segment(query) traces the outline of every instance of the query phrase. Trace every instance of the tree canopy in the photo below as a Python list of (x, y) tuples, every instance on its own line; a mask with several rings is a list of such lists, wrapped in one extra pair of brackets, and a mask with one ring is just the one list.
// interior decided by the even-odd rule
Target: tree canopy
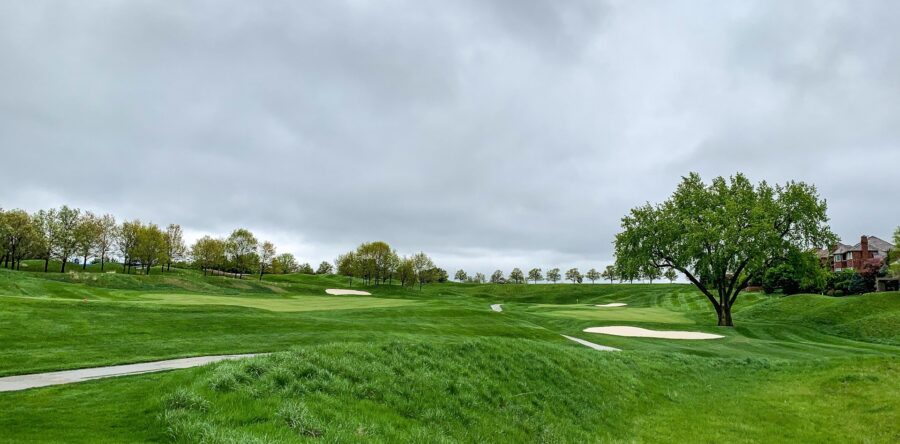
[(715, 308), (720, 326), (732, 326), (731, 308), (740, 294), (752, 280), (759, 280), (768, 268), (791, 253), (834, 244), (836, 240), (827, 223), (826, 202), (819, 198), (816, 188), (801, 181), (772, 186), (764, 182), (754, 185), (741, 173), (728, 179), (717, 177), (707, 184), (694, 172), (683, 179), (672, 196), (663, 203), (655, 205), (647, 204), (633, 209), (622, 220), (622, 231), (615, 237), (616, 269), (640, 272), (652, 269), (675, 268), (696, 286)]

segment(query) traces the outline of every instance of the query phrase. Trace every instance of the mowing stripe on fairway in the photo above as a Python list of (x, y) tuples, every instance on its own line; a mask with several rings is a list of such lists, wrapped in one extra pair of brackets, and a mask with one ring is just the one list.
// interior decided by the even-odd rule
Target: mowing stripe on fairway
[(232, 360), (256, 356), (260, 354), (237, 354), (235, 355), (223, 355), (205, 356), (121, 365), (71, 370), (34, 374), (10, 376), (0, 378), (0, 392), (15, 391), (47, 386), (73, 383), (111, 377), (139, 374), (194, 367), (225, 360)]

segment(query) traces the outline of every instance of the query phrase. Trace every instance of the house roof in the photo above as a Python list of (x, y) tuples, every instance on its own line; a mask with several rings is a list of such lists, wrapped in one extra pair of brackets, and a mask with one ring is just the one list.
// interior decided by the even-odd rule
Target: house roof
[[(867, 236), (868, 240), (868, 251), (886, 253), (896, 247), (894, 245), (875, 236)], [(857, 251), (861, 251), (861, 243), (858, 243), (852, 246), (847, 245), (839, 242), (831, 254), (843, 254), (847, 252)]]
[(875, 236), (868, 236), (868, 242), (870, 251), (875, 247), (874, 249), (885, 252), (892, 250), (896, 247), (894, 245)]

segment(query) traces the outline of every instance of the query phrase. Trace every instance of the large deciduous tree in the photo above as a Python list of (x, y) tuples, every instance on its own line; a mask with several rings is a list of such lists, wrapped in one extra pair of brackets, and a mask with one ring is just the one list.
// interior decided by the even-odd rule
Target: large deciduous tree
[(76, 229), (81, 221), (81, 210), (64, 205), (56, 212), (56, 216), (52, 223), (52, 231), (53, 243), (57, 248), (57, 254), (61, 261), (61, 267), (60, 272), (64, 273), (69, 259), (76, 251), (78, 243), (78, 238)]
[(581, 283), (583, 278), (583, 277), (578, 268), (573, 268), (566, 271), (565, 275), (567, 280), (571, 280), (574, 283)]
[(423, 285), (437, 278), (434, 273), (436, 270), (432, 259), (422, 252), (414, 254), (411, 258), (412, 264), (415, 271), (417, 280), (419, 284), (419, 290), (421, 290)]
[(587, 272), (586, 271), (585, 277), (590, 280), (592, 284), (597, 280), (601, 279), (601, 274), (596, 269), (592, 268)]
[(98, 227), (98, 233), (96, 247), (96, 254), (98, 254), (100, 259), (101, 271), (104, 271), (105, 263), (115, 243), (118, 233), (118, 229), (115, 218), (111, 214), (106, 214), (97, 220)]
[(196, 266), (198, 266), (206, 275), (209, 270), (215, 269), (221, 266), (225, 259), (225, 241), (221, 239), (215, 239), (207, 235), (197, 240), (191, 247), (191, 255)]
[(166, 246), (165, 233), (155, 224), (149, 223), (145, 225), (139, 224), (137, 228), (137, 232), (136, 241), (133, 250), (133, 257), (139, 260), (141, 265), (144, 269), (146, 275), (149, 275), (152, 267), (167, 260), (166, 253)]
[(622, 220), (622, 232), (616, 236), (615, 245), (617, 269), (640, 273), (651, 268), (674, 268), (687, 277), (714, 306), (720, 326), (732, 326), (732, 308), (742, 290), (753, 280), (759, 280), (771, 265), (783, 259), (790, 253), (833, 244), (837, 240), (827, 224), (826, 205), (813, 186), (800, 182), (790, 182), (772, 187), (764, 181), (754, 186), (742, 173), (727, 179), (719, 177), (706, 185), (697, 173), (693, 173), (683, 179), (672, 196), (663, 203), (655, 205), (647, 204), (633, 209)]
[(187, 250), (183, 236), (183, 231), (179, 224), (168, 224), (165, 234), (166, 255), (167, 259), (166, 264), (166, 271), (170, 271), (171, 265), (173, 262), (177, 262), (183, 260)]
[(601, 273), (601, 277), (610, 281), (611, 285), (618, 277), (616, 267), (611, 265), (605, 267), (604, 271)]
[(524, 279), (524, 275), (521, 269), (517, 268), (514, 268), (510, 273), (509, 277), (509, 281), (510, 281), (517, 284), (522, 283)]
[(94, 253), (97, 245), (100, 234), (100, 219), (91, 212), (85, 212), (79, 219), (74, 229), (76, 244), (76, 251), (78, 256), (82, 258), (82, 270), (86, 269), (89, 256)]
[(553, 268), (549, 270), (548, 270), (546, 274), (546, 276), (547, 280), (554, 284), (560, 280), (561, 278), (560, 269), (558, 268)]
[(261, 281), (265, 271), (271, 267), (272, 263), (276, 256), (276, 249), (273, 243), (269, 241), (264, 241), (259, 247), (258, 255), (259, 263), (259, 281)]
[(238, 278), (242, 278), (243, 274), (247, 273), (250, 264), (255, 255), (258, 243), (256, 238), (248, 229), (240, 228), (233, 231), (226, 241), (226, 256), (238, 273)]
[(543, 280), (544, 279), (541, 268), (532, 268), (528, 273), (528, 277), (532, 282), (536, 284), (538, 282)]
[(318, 274), (332, 274), (334, 269), (333, 268), (333, 267), (330, 263), (326, 261), (322, 261), (317, 268), (315, 273)]
[(467, 279), (467, 274), (464, 270), (460, 269), (455, 274), (455, 279), (460, 282), (465, 282)]

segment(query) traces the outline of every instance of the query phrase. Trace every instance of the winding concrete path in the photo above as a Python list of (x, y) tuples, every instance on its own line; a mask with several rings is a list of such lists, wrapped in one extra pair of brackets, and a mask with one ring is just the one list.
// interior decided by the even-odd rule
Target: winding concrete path
[(15, 391), (48, 386), (72, 383), (111, 377), (139, 374), (194, 367), (225, 360), (232, 360), (256, 356), (259, 354), (239, 354), (231, 355), (204, 356), (169, 360), (112, 366), (80, 369), (35, 374), (0, 377), (0, 392)]
[(560, 335), (568, 339), (588, 347), (595, 350), (604, 351), (620, 351), (620, 349), (612, 347), (597, 344), (581, 339), (565, 335)]
[(503, 311), (501, 305), (502, 304), (492, 304), (491, 307), (492, 310), (496, 312), (501, 312)]

